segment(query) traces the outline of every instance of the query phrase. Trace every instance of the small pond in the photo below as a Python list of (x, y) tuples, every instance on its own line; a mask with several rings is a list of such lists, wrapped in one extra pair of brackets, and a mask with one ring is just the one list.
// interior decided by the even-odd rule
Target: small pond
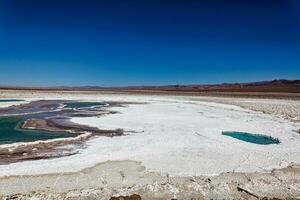
[(251, 143), (259, 144), (262, 145), (275, 144), (279, 144), (280, 142), (278, 138), (274, 138), (270, 136), (259, 134), (253, 134), (244, 132), (230, 131), (223, 131), (222, 134), (223, 135), (235, 138), (236, 139)]

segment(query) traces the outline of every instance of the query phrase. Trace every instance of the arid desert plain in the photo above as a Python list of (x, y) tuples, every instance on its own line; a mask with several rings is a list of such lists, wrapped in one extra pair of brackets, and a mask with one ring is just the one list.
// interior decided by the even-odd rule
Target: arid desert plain
[(114, 199), (123, 199), (153, 199), (300, 199), (300, 97), (293, 93), (291, 98), (287, 97), (281, 98), (274, 96), (252, 97), (190, 95), (143, 93), (99, 92), (91, 91), (0, 90), (0, 116), (3, 123), (17, 123), (13, 130), (17, 134), (23, 133), (27, 136), (20, 140), (19, 135), (10, 140), (0, 141), (0, 199)]

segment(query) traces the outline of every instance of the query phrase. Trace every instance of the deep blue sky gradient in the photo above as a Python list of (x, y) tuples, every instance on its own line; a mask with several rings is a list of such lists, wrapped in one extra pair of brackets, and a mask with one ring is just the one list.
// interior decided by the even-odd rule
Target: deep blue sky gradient
[(45, 86), (76, 85), (122, 86), (131, 85), (189, 84), (196, 83), (245, 82), (279, 78), (294, 79), (300, 79), (300, 1), (294, 0), (209, 0), (205, 1), (175, 0), (118, 0), (100, 1), (84, 0), (80, 1), (72, 0), (0, 0), (0, 85)]

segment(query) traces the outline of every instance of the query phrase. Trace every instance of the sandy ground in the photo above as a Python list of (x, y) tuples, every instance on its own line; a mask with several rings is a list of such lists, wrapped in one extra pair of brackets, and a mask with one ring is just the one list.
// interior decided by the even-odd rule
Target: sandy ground
[(271, 99), (243, 98), (234, 98), (226, 97), (228, 98), (216, 97), (196, 97), (191, 99), (194, 99), (192, 100), (205, 101), (211, 101), (220, 103), (225, 104), (240, 106), (240, 107), (257, 111), (283, 118), (293, 121), (297, 121), (300, 122), (300, 105), (299, 100), (283, 99)]
[[(114, 108), (119, 114), (97, 118), (73, 118), (75, 122), (97, 127), (112, 129), (117, 127), (132, 131), (130, 135), (119, 138), (106, 138), (98, 137), (88, 142), (89, 148), (77, 155), (66, 158), (40, 161), (32, 161), (0, 166), (0, 192), (4, 200), (9, 195), (18, 194), (8, 197), (23, 199), (35, 198), (40, 199), (108, 199), (112, 196), (139, 193), (143, 199), (169, 199), (173, 198), (184, 199), (254, 199), (266, 197), (289, 198), (296, 199), (300, 197), (300, 173), (299, 169), (300, 159), (300, 135), (295, 130), (299, 129), (300, 101), (277, 99), (263, 99), (181, 96), (101, 94), (97, 95), (93, 94), (45, 93), (35, 92), (11, 93), (6, 91), (1, 93), (1, 97), (12, 98), (37, 98), (105, 100), (145, 102), (148, 104), (132, 105), (126, 107)], [(267, 134), (281, 139), (280, 145), (257, 145), (243, 142), (220, 135), (220, 131), (225, 129)]]
[(14, 176), (1, 179), (1, 194), (16, 194), (8, 196), (3, 195), (2, 199), (8, 197), (12, 199), (99, 199), (105, 200), (113, 196), (128, 195), (136, 193), (142, 196), (142, 199), (202, 199), (260, 199), (264, 197), (274, 198), (291, 199), (297, 199), (300, 195), (299, 189), (300, 185), (300, 167), (291, 167), (280, 170), (275, 170), (269, 173), (223, 173), (217, 176), (210, 177), (204, 176), (164, 176), (158, 173), (147, 171), (140, 163), (132, 161), (109, 161), (75, 173), (51, 174), (47, 175), (31, 176)]

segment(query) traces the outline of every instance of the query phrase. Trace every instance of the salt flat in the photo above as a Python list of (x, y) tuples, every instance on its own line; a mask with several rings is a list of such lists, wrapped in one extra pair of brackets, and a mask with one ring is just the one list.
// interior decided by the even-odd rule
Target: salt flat
[[(220, 104), (184, 102), (164, 102), (158, 101), (143, 105), (130, 105), (129, 107), (114, 109), (120, 113), (99, 118), (73, 118), (74, 122), (81, 123), (92, 126), (96, 126), (102, 129), (109, 129), (122, 128), (128, 131), (134, 131), (127, 133), (130, 135), (123, 138), (97, 138), (90, 142), (91, 150), (95, 148), (94, 159), (102, 159), (117, 160), (128, 159), (140, 161), (149, 169), (165, 173), (186, 175), (215, 174), (231, 171), (261, 171), (265, 169), (270, 169), (278, 167), (284, 167), (291, 163), (300, 163), (299, 134), (293, 132), (299, 125), (277, 118), (272, 117), (259, 113), (245, 110), (232, 106), (224, 106)], [(231, 130), (270, 135), (279, 138), (282, 142), (278, 145), (260, 145), (243, 142), (235, 139), (226, 137), (220, 134), (223, 131)], [(93, 155), (91, 151), (89, 154)]]
[[(96, 97), (67, 97), (71, 99), (76, 99), (96, 101), (127, 101), (138, 102), (144, 104), (131, 104), (125, 107), (119, 107), (109, 108), (119, 113), (99, 117), (73, 118), (72, 121), (78, 123), (104, 129), (112, 129), (121, 128), (126, 131), (127, 136), (109, 138), (105, 137), (98, 137), (90, 140), (86, 149), (81, 150), (80, 154), (68, 157), (49, 160), (29, 161), (0, 166), (0, 175), (15, 175), (69, 172), (78, 171), (96, 164), (110, 160), (128, 160), (141, 161), (147, 170), (173, 175), (215, 175), (225, 172), (260, 172), (277, 168), (282, 168), (292, 164), (300, 164), (300, 135), (293, 130), (299, 129), (299, 123), (289, 121), (282, 118), (257, 112), (231, 105), (218, 103), (193, 100), (181, 97), (118, 95), (100, 95)], [(222, 135), (222, 131), (241, 131), (269, 135), (280, 139), (281, 143), (277, 145), (259, 145), (245, 142)]]

